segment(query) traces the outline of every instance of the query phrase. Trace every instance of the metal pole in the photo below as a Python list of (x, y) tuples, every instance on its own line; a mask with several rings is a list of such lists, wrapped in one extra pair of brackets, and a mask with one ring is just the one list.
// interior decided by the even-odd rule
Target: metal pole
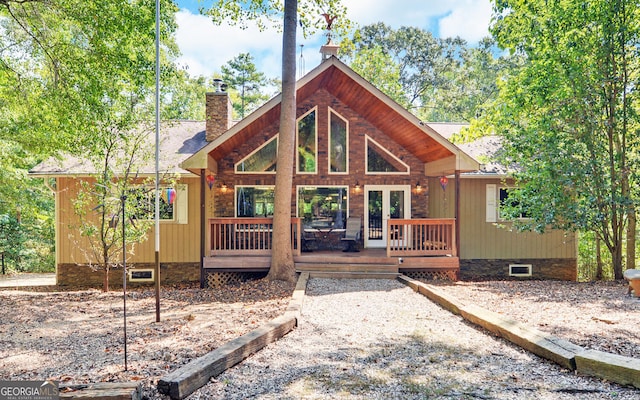
[(159, 108), (160, 104), (160, 95), (159, 91), (160, 77), (160, 48), (159, 44), (160, 40), (160, 0), (155, 0), (155, 52), (156, 50), (155, 67), (155, 275), (156, 279), (155, 284), (156, 316), (156, 322), (160, 322), (160, 259), (159, 255), (160, 243), (159, 201), (160, 203), (159, 184), (159, 148), (160, 112)]
[(121, 198), (122, 206), (122, 236), (123, 270), (123, 317), (124, 321), (123, 325), (124, 337), (124, 370), (127, 371), (128, 369), (127, 356), (127, 345), (126, 314), (127, 316), (126, 308), (126, 304), (127, 290), (126, 286), (127, 282), (126, 250), (126, 240), (125, 217), (125, 205), (127, 197), (124, 194)]

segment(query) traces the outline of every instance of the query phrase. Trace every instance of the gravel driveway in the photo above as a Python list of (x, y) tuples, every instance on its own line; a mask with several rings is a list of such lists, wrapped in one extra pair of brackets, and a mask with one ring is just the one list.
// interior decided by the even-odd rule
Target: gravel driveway
[(193, 394), (190, 399), (412, 399), (450, 398), (457, 399), (638, 399), (638, 391), (590, 378), (579, 376), (481, 331), (395, 280), (356, 280), (310, 279), (308, 286), (299, 327), (285, 337), (212, 380), (209, 384)]

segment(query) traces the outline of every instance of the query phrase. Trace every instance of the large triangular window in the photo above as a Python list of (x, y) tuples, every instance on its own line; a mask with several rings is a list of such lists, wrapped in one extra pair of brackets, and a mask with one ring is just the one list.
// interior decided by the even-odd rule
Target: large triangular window
[(297, 120), (297, 172), (302, 174), (309, 173), (317, 173), (317, 149), (318, 145), (317, 134), (317, 116), (316, 107)]
[(409, 174), (410, 171), (409, 166), (389, 151), (368, 136), (366, 136), (366, 174)]
[(346, 174), (348, 171), (348, 120), (344, 118), (332, 109), (329, 106), (329, 173)]
[(278, 140), (278, 134), (249, 155), (237, 163), (236, 162), (235, 169), (236, 173), (275, 173), (276, 169)]

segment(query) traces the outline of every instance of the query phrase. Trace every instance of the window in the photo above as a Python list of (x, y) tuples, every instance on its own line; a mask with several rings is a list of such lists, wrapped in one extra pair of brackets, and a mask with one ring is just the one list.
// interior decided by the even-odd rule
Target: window
[(367, 174), (409, 174), (409, 166), (372, 139), (367, 136), (366, 139), (366, 170)]
[(298, 216), (302, 219), (304, 227), (318, 228), (341, 229), (345, 228), (348, 207), (347, 202), (348, 186), (339, 186), (337, 187), (298, 187)]
[(278, 139), (278, 135), (276, 135), (261, 146), (249, 155), (236, 164), (235, 169), (237, 173), (275, 173), (276, 169)]
[(329, 109), (329, 125), (330, 129), (329, 140), (329, 173), (348, 173), (348, 121), (342, 117), (330, 108)]
[(298, 156), (297, 169), (298, 173), (317, 173), (317, 133), (316, 110), (315, 108), (297, 120), (297, 149)]
[(272, 217), (274, 209), (274, 187), (269, 187), (235, 186), (236, 216), (239, 217)]
[[(137, 219), (146, 220), (151, 220), (155, 218), (156, 193), (153, 187), (142, 186), (131, 189), (131, 196), (135, 204), (134, 214)], [(175, 220), (175, 211), (174, 209), (177, 193), (173, 188), (166, 187), (160, 187), (160, 220), (165, 221), (171, 221)], [(169, 195), (174, 196), (173, 203), (169, 204)], [(173, 189), (172, 195), (168, 192)]]
[[(486, 184), (486, 222), (496, 223), (498, 219), (505, 220), (505, 218), (500, 215), (500, 208), (509, 206), (510, 207), (520, 207), (519, 203), (513, 199), (509, 199), (509, 188), (504, 187), (498, 188), (496, 184)], [(529, 218), (528, 213), (524, 209), (518, 218)]]
[(499, 206), (500, 204), (499, 213), (499, 218), (503, 220), (508, 219), (503, 215), (505, 214), (500, 212), (503, 208), (508, 207), (516, 209), (520, 209), (520, 212), (517, 216), (517, 218), (524, 219), (529, 218), (530, 216), (526, 209), (522, 209), (520, 202), (514, 199), (513, 196), (510, 199), (509, 194), (510, 190), (514, 190), (512, 189), (503, 187), (499, 189)]

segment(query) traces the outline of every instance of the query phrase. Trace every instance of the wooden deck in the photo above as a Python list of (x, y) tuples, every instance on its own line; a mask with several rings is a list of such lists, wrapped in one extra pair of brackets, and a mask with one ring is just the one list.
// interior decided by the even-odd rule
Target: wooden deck
[[(315, 251), (293, 256), (297, 272), (310, 272), (314, 276), (319, 276), (324, 273), (336, 275), (359, 274), (377, 275), (421, 272), (428, 275), (441, 275), (445, 274), (450, 277), (457, 276), (459, 268), (459, 257), (441, 256), (417, 257), (388, 257), (386, 249), (364, 249), (359, 252), (325, 251)], [(241, 256), (237, 255), (206, 257), (204, 261), (204, 269), (210, 272), (268, 272), (270, 265), (270, 256), (260, 255), (251, 256), (246, 254)]]

